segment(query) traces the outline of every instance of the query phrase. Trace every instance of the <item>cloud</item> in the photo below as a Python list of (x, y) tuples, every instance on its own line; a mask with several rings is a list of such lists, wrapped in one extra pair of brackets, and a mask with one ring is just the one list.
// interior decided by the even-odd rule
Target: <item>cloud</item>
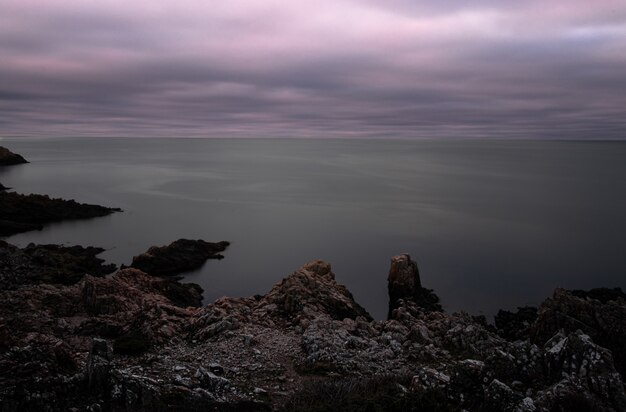
[(184, 0), (162, 4), (156, 2), (0, 0), (0, 112), (0, 129), (4, 135), (61, 135), (239, 137), (275, 136), (314, 137), (386, 137), (625, 138), (626, 121), (626, 7), (618, 1), (598, 1), (591, 7), (584, 1), (516, 2), (483, 0), (475, 2), (351, 1), (324, 0), (304, 4), (274, 1), (207, 2)]

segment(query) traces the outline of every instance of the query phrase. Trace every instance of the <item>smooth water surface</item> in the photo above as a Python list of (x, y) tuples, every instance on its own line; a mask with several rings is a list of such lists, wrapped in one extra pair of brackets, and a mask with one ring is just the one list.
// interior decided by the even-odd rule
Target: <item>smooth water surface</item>
[(202, 269), (188, 274), (186, 279), (204, 286), (206, 303), (224, 295), (243, 296), (267, 292), (273, 284), (308, 261), (319, 258), (331, 262), (337, 277), (376, 318), (385, 317), (387, 304), (386, 278), (390, 256), (407, 251), (418, 263), (424, 285), (436, 290), (448, 311), (462, 309), (491, 316), (498, 309), (538, 303), (556, 288), (626, 287), (626, 142), (460, 141), (172, 139), (114, 139), (3, 139), (0, 143), (25, 156), (32, 163), (0, 170), (0, 182), (22, 193), (40, 193), (125, 209), (109, 217), (49, 225), (42, 231), (15, 235), (7, 241), (23, 246), (30, 242), (94, 245), (109, 249), (101, 256), (120, 265), (153, 245), (163, 245), (181, 237), (232, 241), (223, 261), (209, 261)]

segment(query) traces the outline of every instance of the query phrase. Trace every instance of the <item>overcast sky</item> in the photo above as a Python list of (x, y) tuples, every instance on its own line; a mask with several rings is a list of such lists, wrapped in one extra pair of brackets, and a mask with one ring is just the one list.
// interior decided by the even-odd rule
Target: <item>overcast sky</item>
[(0, 136), (95, 136), (292, 137), (397, 137), (401, 138), (476, 137), (528, 138), (626, 138), (626, 0), (515, 1), (499, 0), (454, 1), (448, 0), (277, 1), (109, 0), (0, 0)]

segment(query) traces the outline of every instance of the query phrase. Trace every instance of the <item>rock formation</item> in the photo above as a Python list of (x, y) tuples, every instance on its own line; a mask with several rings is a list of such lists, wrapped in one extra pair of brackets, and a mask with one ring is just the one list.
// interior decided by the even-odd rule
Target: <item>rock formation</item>
[[(74, 284), (28, 284), (14, 290), (0, 290), (0, 401), (4, 411), (33, 410), (210, 410), (472, 410), (527, 411), (580, 410), (626, 411), (623, 376), (615, 365), (622, 347), (626, 303), (620, 298), (604, 301), (559, 290), (541, 306), (525, 337), (505, 339), (468, 314), (431, 311), (415, 300), (415, 282), (406, 282), (408, 290), (393, 289), (399, 297), (388, 321), (374, 321), (337, 280), (328, 263), (314, 260), (276, 284), (267, 294), (246, 298), (222, 298), (204, 307), (180, 307), (168, 292), (168, 286), (179, 282), (148, 275), (136, 269), (125, 269), (108, 278), (86, 276)], [(392, 259), (391, 279), (418, 273), (406, 255)], [(606, 325), (616, 332), (609, 340)]]
[(504, 310), (499, 310), (495, 317), (495, 326), (499, 334), (505, 338), (510, 340), (523, 339), (529, 335), (529, 330), (531, 326), (537, 318), (538, 309), (535, 307), (526, 306), (524, 307), (518, 307), (517, 311), (513, 312)]
[(88, 273), (94, 276), (103, 276), (116, 270), (116, 264), (103, 264), (105, 260), (95, 257), (105, 250), (101, 248), (76, 246), (67, 247), (55, 245), (38, 245), (30, 244), (24, 248), (19, 248), (0, 240), (0, 289), (12, 289), (35, 284), (59, 284), (70, 285), (78, 282)]
[(6, 236), (24, 231), (39, 230), (47, 223), (65, 220), (83, 219), (104, 216), (120, 211), (121, 209), (79, 203), (73, 200), (67, 200), (51, 198), (49, 196), (36, 194), (24, 195), (13, 192), (0, 192), (0, 209), (3, 213), (0, 217), (0, 236)]
[(7, 166), (20, 164), (25, 163), (29, 163), (20, 155), (12, 152), (8, 149), (4, 147), (0, 146), (0, 166)]
[(388, 276), (389, 310), (387, 319), (391, 319), (393, 310), (400, 306), (400, 300), (411, 301), (428, 311), (442, 311), (438, 296), (431, 290), (422, 287), (418, 269), (416, 262), (412, 261), (408, 254), (403, 254), (392, 257), (391, 261), (391, 265)]
[(224, 251), (229, 246), (229, 242), (223, 241), (215, 243), (207, 242), (203, 240), (197, 240), (179, 239), (166, 246), (161, 247), (153, 246), (146, 252), (134, 257), (130, 267), (138, 269), (155, 276), (173, 275), (192, 270), (200, 267), (209, 259), (221, 259), (224, 257), (219, 253)]

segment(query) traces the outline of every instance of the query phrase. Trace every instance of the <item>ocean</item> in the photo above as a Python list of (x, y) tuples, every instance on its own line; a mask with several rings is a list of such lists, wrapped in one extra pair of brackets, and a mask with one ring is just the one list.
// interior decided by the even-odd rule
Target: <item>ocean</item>
[(124, 209), (108, 217), (47, 225), (42, 231), (14, 235), (4, 240), (24, 247), (28, 242), (92, 245), (108, 249), (101, 256), (111, 263), (125, 264), (152, 245), (165, 245), (179, 238), (232, 242), (222, 261), (210, 261), (199, 270), (185, 274), (185, 280), (203, 286), (206, 304), (222, 296), (247, 296), (268, 291), (272, 285), (312, 259), (329, 260), (338, 279), (376, 319), (387, 316), (387, 274), (391, 255), (408, 252), (418, 264), (424, 286), (435, 290), (447, 311), (462, 310), (491, 317), (498, 309), (537, 304), (557, 288), (626, 287), (626, 142), (427, 140), (200, 139), (90, 138), (39, 139), (3, 138), (0, 144), (24, 156), (32, 163), (0, 169), (0, 182), (22, 193), (39, 193)]

